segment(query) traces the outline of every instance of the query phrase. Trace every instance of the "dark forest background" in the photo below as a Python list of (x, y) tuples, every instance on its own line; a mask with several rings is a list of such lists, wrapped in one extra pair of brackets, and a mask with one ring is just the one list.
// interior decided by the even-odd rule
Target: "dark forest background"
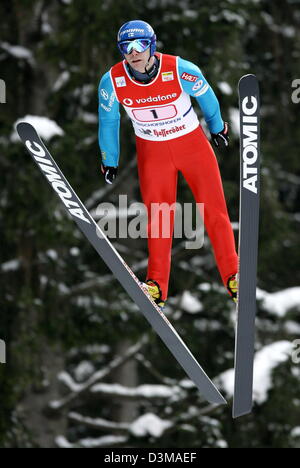
[[(2, 0), (0, 4), (0, 78), (6, 81), (6, 103), (0, 104), (0, 336), (7, 344), (7, 364), (0, 364), (0, 447), (180, 447), (191, 448), (214, 447), (246, 448), (300, 447), (300, 367), (288, 355), (279, 359), (265, 352), (270, 377), (265, 398), (256, 397), (253, 414), (232, 421), (230, 407), (213, 408), (205, 403), (162, 343), (70, 219), (39, 173), (21, 144), (13, 136), (15, 121), (29, 115), (46, 117), (56, 122), (65, 134), (49, 139), (48, 147), (71, 184), (91, 212), (102, 202), (118, 203), (118, 194), (127, 194), (130, 201), (140, 201), (133, 130), (123, 114), (121, 129), (121, 153), (119, 175), (113, 187), (105, 186), (101, 175), (98, 143), (97, 90), (100, 77), (121, 58), (116, 47), (116, 33), (125, 21), (138, 18), (150, 22), (158, 35), (158, 51), (180, 56), (199, 65), (218, 97), (224, 118), (231, 124), (230, 151), (217, 153), (231, 219), (238, 222), (239, 186), (239, 142), (234, 123), (238, 107), (237, 84), (242, 74), (255, 73), (260, 81), (262, 108), (262, 188), (258, 280), (259, 290), (256, 351), (285, 348), (300, 336), (300, 311), (299, 227), (300, 219), (299, 104), (292, 102), (292, 82), (300, 77), (300, 0), (211, 0), (206, 2), (165, 0), (134, 1), (106, 0)], [(167, 315), (210, 376), (217, 377), (233, 367), (234, 331), (234, 307), (221, 285), (209, 242), (199, 251), (185, 250), (181, 241), (175, 238)], [(112, 242), (138, 276), (144, 280), (147, 253), (145, 240), (120, 239)], [(178, 202), (192, 201), (192, 196), (182, 177), (179, 181)]]

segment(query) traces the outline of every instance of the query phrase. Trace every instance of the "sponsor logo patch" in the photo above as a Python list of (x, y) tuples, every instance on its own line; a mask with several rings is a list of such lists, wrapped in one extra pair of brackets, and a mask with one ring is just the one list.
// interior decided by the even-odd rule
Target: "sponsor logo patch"
[(160, 102), (172, 99), (174, 99), (177, 97), (177, 93), (173, 93), (171, 94), (165, 95), (149, 96), (148, 98), (144, 98), (138, 99), (135, 100), (137, 104), (149, 103), (156, 102)]
[(123, 104), (127, 106), (129, 106), (133, 105), (133, 100), (129, 98), (125, 98), (123, 101)]
[(102, 103), (101, 102), (100, 107), (103, 108), (106, 112), (110, 112), (111, 111), (111, 107), (109, 107), (105, 105)]
[(54, 165), (51, 159), (49, 159), (45, 149), (36, 141), (28, 139), (25, 145), (30, 152), (33, 156), (42, 171), (60, 198), (71, 215), (76, 217), (89, 224), (92, 224), (86, 215), (86, 210), (81, 207), (78, 203), (74, 194), (66, 182), (61, 176), (57, 169)]
[(126, 85), (126, 81), (124, 76), (120, 76), (122, 77), (117, 77), (115, 78), (116, 86), (119, 87), (125, 87)]
[(114, 103), (116, 97), (114, 92), (114, 90), (111, 94), (109, 102), (109, 107), (112, 107)]
[(181, 78), (187, 81), (192, 82), (196, 82), (198, 78), (198, 76), (194, 75), (184, 72), (183, 72), (181, 76)]
[(181, 131), (186, 129), (186, 125), (182, 125), (180, 126), (175, 126), (171, 128), (168, 130), (162, 129), (158, 131), (159, 130), (154, 130), (153, 132), (156, 137), (167, 137), (167, 136)]
[(120, 37), (125, 36), (123, 35), (128, 35), (128, 37), (134, 37), (136, 33), (144, 34), (144, 30), (143, 29), (135, 28), (130, 28), (125, 30), (120, 33)]
[(258, 102), (256, 96), (246, 96), (242, 102), (242, 135), (243, 157), (243, 187), (257, 195), (258, 191), (258, 133)]
[(203, 84), (203, 79), (202, 81), (201, 79), (197, 81), (193, 87), (192, 90), (195, 91), (199, 90), (202, 86)]
[(103, 99), (108, 100), (109, 96), (107, 91), (103, 88), (100, 90), (100, 93), (103, 98)]
[(173, 71), (168, 71), (170, 72), (163, 72), (162, 75), (162, 81), (167, 82), (165, 81), (170, 81), (174, 80), (174, 76)]
[(143, 129), (139, 129), (141, 133), (146, 135), (150, 135), (152, 134), (152, 130), (150, 129), (145, 129), (141, 128)]

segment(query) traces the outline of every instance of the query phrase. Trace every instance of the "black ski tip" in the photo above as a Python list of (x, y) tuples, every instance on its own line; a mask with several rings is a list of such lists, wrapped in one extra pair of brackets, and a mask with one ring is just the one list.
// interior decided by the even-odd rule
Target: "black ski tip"
[(256, 75), (252, 74), (248, 74), (241, 77), (238, 83), (238, 86), (240, 93), (243, 88), (248, 90), (248, 91), (252, 89), (252, 90), (256, 89), (255, 90), (257, 93), (259, 88), (259, 83)]
[(32, 133), (33, 128), (32, 125), (27, 122), (23, 121), (24, 122), (19, 122), (16, 126), (16, 130), (18, 134), (21, 139), (22, 141), (24, 137), (24, 134), (27, 134)]
[(30, 127), (32, 126), (28, 123), (24, 121), (17, 123), (16, 128), (17, 132), (19, 133), (19, 132), (23, 130), (21, 129), (28, 127), (28, 126)]
[(250, 73), (250, 74), (243, 75), (240, 79), (239, 82), (240, 83), (244, 80), (255, 79), (256, 82), (257, 80), (257, 79), (256, 75)]
[(16, 124), (16, 127), (17, 129), (20, 128), (25, 124), (27, 124), (27, 122), (23, 121), (19, 122)]

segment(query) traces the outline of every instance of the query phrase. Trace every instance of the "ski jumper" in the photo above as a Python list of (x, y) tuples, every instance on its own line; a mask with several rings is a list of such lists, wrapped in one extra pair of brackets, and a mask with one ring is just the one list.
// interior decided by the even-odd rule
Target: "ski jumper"
[(171, 207), (176, 201), (178, 170), (182, 173), (192, 191), (196, 203), (204, 203), (204, 220), (206, 229), (213, 247), (215, 257), (222, 280), (225, 286), (229, 277), (237, 272), (238, 262), (233, 232), (228, 215), (218, 164), (212, 148), (201, 127), (197, 116), (191, 104), (190, 95), (196, 98), (200, 105), (211, 133), (217, 133), (223, 129), (224, 123), (221, 117), (218, 101), (199, 68), (187, 61), (171, 55), (156, 53), (160, 63), (156, 77), (149, 84), (142, 84), (132, 78), (127, 69), (125, 60), (116, 64), (102, 78), (99, 87), (99, 141), (103, 162), (106, 166), (117, 166), (119, 158), (119, 128), (120, 116), (118, 103), (122, 104), (132, 122), (136, 137), (137, 159), (140, 188), (143, 201), (148, 211), (148, 247), (149, 253), (147, 278), (157, 281), (161, 288), (163, 301), (167, 297), (171, 263), (171, 252), (174, 222), (174, 211), (169, 211), (169, 230), (162, 235), (162, 226), (153, 210), (153, 204), (167, 204)]

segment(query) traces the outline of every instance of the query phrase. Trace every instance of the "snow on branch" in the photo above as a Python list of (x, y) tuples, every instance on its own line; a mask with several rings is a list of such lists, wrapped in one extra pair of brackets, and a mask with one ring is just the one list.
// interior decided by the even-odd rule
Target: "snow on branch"
[(257, 291), (257, 296), (259, 300), (262, 300), (262, 304), (264, 308), (270, 312), (278, 317), (284, 317), (289, 310), (296, 307), (300, 308), (300, 287), (292, 287), (276, 292), (272, 293), (268, 293), (258, 288)]
[(53, 120), (49, 119), (48, 117), (33, 115), (27, 115), (20, 118), (15, 122), (14, 126), (14, 130), (11, 136), (11, 142), (19, 142), (20, 140), (16, 130), (16, 126), (21, 122), (27, 122), (34, 126), (42, 139), (46, 140), (50, 140), (53, 136), (63, 136), (64, 132), (62, 128)]
[[(157, 438), (161, 437), (165, 432), (170, 430), (174, 426), (174, 422), (170, 420), (164, 420), (154, 414), (149, 412), (140, 416), (131, 423), (124, 423), (112, 422), (104, 419), (87, 417), (74, 412), (73, 412), (68, 415), (70, 420), (81, 424), (89, 428), (101, 430), (105, 430), (121, 432), (127, 432), (127, 435), (131, 434), (137, 437), (144, 437), (148, 435)], [(81, 444), (83, 441), (79, 441), (75, 445)], [(97, 441), (100, 439), (92, 439)]]
[[(272, 371), (280, 364), (288, 360), (291, 355), (293, 347), (293, 343), (288, 341), (278, 341), (264, 347), (255, 354), (254, 363), (253, 390), (254, 400), (259, 404), (264, 403), (268, 397), (268, 392), (272, 386)], [(234, 369), (230, 369), (218, 376), (218, 380), (225, 390), (228, 395), (232, 396), (234, 387)]]
[(121, 432), (129, 430), (130, 424), (126, 423), (119, 423), (110, 421), (100, 418), (94, 418), (83, 416), (75, 412), (71, 412), (68, 417), (71, 421), (79, 423), (87, 427), (94, 429), (103, 430), (107, 430)]
[(0, 271), (5, 273), (8, 272), (15, 271), (19, 269), (21, 265), (21, 260), (19, 259), (14, 259), (1, 264), (0, 265)]
[(162, 437), (164, 433), (171, 428), (174, 424), (173, 422), (168, 420), (164, 420), (160, 418), (156, 415), (152, 413), (146, 413), (138, 418), (131, 424), (129, 429), (132, 434), (137, 437), (143, 437), (149, 435), (156, 438)]
[(128, 360), (132, 358), (136, 353), (138, 353), (147, 342), (148, 340), (147, 336), (144, 335), (140, 341), (129, 348), (122, 356), (118, 356), (108, 364), (105, 368), (98, 371), (93, 374), (85, 383), (81, 384), (77, 384), (68, 373), (64, 372), (60, 373), (58, 377), (70, 390), (70, 394), (60, 400), (53, 401), (49, 403), (49, 408), (55, 411), (61, 410), (62, 408), (66, 407), (71, 404), (74, 400), (86, 393), (98, 382), (106, 378), (114, 371), (121, 366)]
[(147, 384), (136, 387), (126, 387), (119, 384), (113, 384), (99, 383), (91, 388), (91, 392), (95, 394), (101, 394), (101, 396), (112, 398), (119, 398), (131, 400), (146, 399), (146, 400), (157, 399), (164, 399), (169, 401), (174, 398), (178, 399), (178, 397), (182, 396), (183, 392), (178, 386), (171, 387), (162, 385), (152, 385)]
[(19, 45), (13, 45), (6, 42), (0, 42), (0, 48), (4, 50), (8, 54), (14, 58), (18, 60), (22, 60), (26, 61), (32, 66), (34, 66), (35, 62), (32, 52), (29, 49)]
[(118, 446), (126, 443), (128, 439), (127, 437), (111, 435), (107, 435), (99, 438), (90, 438), (82, 439), (73, 444), (68, 441), (64, 436), (60, 436), (56, 437), (55, 441), (58, 448), (105, 448), (109, 447)]

